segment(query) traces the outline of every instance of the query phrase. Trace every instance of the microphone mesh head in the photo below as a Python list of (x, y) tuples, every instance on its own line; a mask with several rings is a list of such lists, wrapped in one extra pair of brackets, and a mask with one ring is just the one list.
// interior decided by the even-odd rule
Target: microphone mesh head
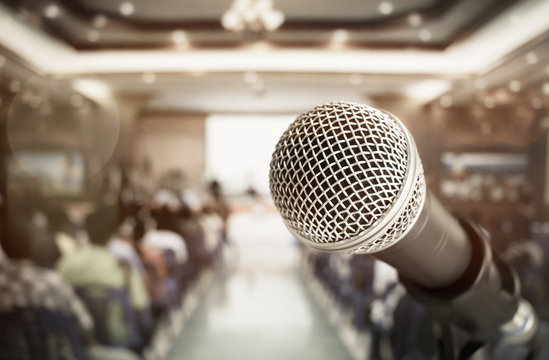
[(314, 248), (327, 251), (351, 251), (357, 253), (369, 253), (381, 250), (398, 241), (406, 232), (422, 205), (425, 194), (425, 185), (415, 144), (405, 128), (392, 115), (365, 105), (341, 102), (332, 102), (315, 108), (299, 116), (282, 135), (275, 149), (270, 166), (270, 189), (274, 202), (290, 231), (298, 238)]

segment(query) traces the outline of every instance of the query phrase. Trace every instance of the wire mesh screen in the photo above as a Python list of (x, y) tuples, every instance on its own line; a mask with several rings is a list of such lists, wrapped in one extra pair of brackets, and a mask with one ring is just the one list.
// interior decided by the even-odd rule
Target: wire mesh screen
[[(378, 222), (393, 204), (405, 181), (408, 162), (408, 144), (403, 128), (389, 115), (369, 106), (342, 102), (334, 102), (319, 106), (299, 116), (282, 135), (275, 149), (270, 166), (270, 190), (275, 203), (290, 230), (298, 237), (318, 243), (336, 243), (360, 235)], [(367, 248), (362, 247), (362, 252), (374, 251), (378, 245), (372, 244)]]

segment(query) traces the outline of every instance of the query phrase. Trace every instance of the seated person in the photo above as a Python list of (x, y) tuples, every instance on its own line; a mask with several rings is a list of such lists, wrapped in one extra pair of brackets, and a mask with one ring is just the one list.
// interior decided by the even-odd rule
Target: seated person
[[(7, 257), (6, 261), (0, 263), (0, 314), (6, 314), (19, 309), (46, 310), (64, 314), (75, 321), (80, 333), (78, 339), (83, 343), (92, 339), (93, 321), (83, 305), (71, 288), (55, 271), (35, 265), (31, 260), (34, 252), (32, 237), (27, 225), (18, 224), (10, 227), (10, 236), (2, 240), (2, 246)], [(37, 357), (53, 358), (57, 355), (49, 354), (30, 354), (32, 358)], [(6, 344), (2, 342), (1, 354), (12, 350), (3, 348), (4, 346), (11, 347), (12, 344)], [(3, 329), (3, 336), (5, 331), (10, 331), (10, 329)], [(2, 340), (7, 339), (4, 335)]]
[[(126, 351), (95, 345), (93, 337), (93, 321), (86, 309), (69, 284), (65, 281), (53, 270), (38, 266), (30, 260), (36, 250), (33, 246), (34, 242), (28, 227), (20, 223), (10, 227), (10, 236), (2, 240), (3, 253), (7, 256), (0, 263), (0, 317), (2, 322), (0, 328), (0, 358), (38, 358), (47, 360), (65, 358), (97, 360), (137, 360), (134, 355)], [(67, 347), (67, 340), (71, 346)]]
[(117, 232), (112, 236), (107, 245), (109, 252), (118, 259), (128, 264), (140, 275), (143, 280), (145, 279), (145, 269), (141, 259), (140, 258), (137, 249), (136, 243), (133, 235), (135, 224), (135, 219), (127, 217), (122, 223)]
[[(129, 299), (129, 305), (135, 314), (141, 315), (147, 313), (149, 309), (149, 298), (142, 278), (131, 266), (125, 266), (108, 251), (106, 245), (117, 226), (117, 222), (113, 220), (114, 216), (104, 209), (100, 209), (86, 218), (86, 229), (91, 244), (74, 253), (64, 257), (58, 262), (57, 267), (63, 278), (67, 281), (78, 291), (92, 287), (113, 290), (126, 293)], [(116, 338), (122, 337), (128, 330), (128, 325), (124, 323), (122, 317), (109, 313), (114, 317), (104, 320), (112, 331), (117, 331)], [(135, 350), (140, 348), (132, 346)]]
[(155, 220), (149, 219), (149, 228), (144, 234), (140, 242), (140, 247), (142, 256), (149, 267), (149, 271), (153, 271), (153, 274), (159, 282), (153, 291), (155, 292), (155, 299), (159, 301), (162, 308), (175, 306), (181, 300), (186, 284), (184, 280), (186, 272), (185, 267), (188, 260), (188, 256), (187, 247), (184, 239), (177, 233), (171, 230), (163, 228), (155, 228)]

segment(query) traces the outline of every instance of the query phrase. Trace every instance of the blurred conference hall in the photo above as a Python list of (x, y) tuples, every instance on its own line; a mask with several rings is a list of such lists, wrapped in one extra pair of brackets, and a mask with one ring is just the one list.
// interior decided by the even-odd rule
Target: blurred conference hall
[[(0, 0), (0, 360), (218, 360), (436, 360), (549, 360), (549, 111), (549, 0), (343, 0), (339, 1), (239, 0)], [(404, 157), (411, 165), (416, 145), (419, 179), (412, 199), (406, 196), (413, 170), (404, 169), (402, 182), (384, 172), (393, 165), (392, 129), (381, 123), (397, 119), (404, 125)], [(302, 115), (324, 104), (336, 104), (340, 113), (318, 110), (307, 130), (292, 125)], [(441, 221), (446, 233), (439, 238), (419, 225), (420, 217)], [(392, 223), (394, 242), (379, 250), (377, 228)], [(377, 130), (339, 124), (363, 117), (362, 109), (376, 109), (368, 119)], [(404, 201), (420, 210), (402, 225)], [(460, 261), (464, 264), (453, 278), (445, 277), (449, 267)], [(345, 239), (334, 232), (349, 234), (355, 216), (363, 222)], [(436, 198), (442, 206), (433, 211), (422, 203)], [(427, 287), (427, 278), (444, 278), (445, 284)], [(368, 202), (381, 209), (375, 216), (363, 205)], [(372, 161), (360, 170), (350, 162)], [(374, 185), (358, 192), (365, 178)], [(379, 166), (378, 155), (390, 159)], [(283, 145), (293, 135), (296, 143)], [(465, 236), (454, 236), (456, 226)]]

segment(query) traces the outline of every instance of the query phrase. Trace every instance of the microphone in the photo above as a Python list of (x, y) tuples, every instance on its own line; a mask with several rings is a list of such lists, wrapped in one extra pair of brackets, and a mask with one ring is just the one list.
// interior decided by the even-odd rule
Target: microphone
[(319, 251), (368, 254), (393, 266), (410, 295), (417, 299), (440, 320), (457, 326), (477, 340), (484, 341), (500, 335), (517, 342), (528, 341), (536, 331), (537, 320), (530, 304), (519, 298), (520, 285), (514, 272), (491, 252), (485, 234), (474, 225), (452, 217), (426, 187), (422, 166), (416, 146), (410, 133), (396, 117), (389, 113), (366, 105), (344, 102), (331, 102), (314, 108), (298, 116), (282, 135), (274, 150), (270, 166), (269, 178), (271, 195), (289, 231), (304, 244)]

